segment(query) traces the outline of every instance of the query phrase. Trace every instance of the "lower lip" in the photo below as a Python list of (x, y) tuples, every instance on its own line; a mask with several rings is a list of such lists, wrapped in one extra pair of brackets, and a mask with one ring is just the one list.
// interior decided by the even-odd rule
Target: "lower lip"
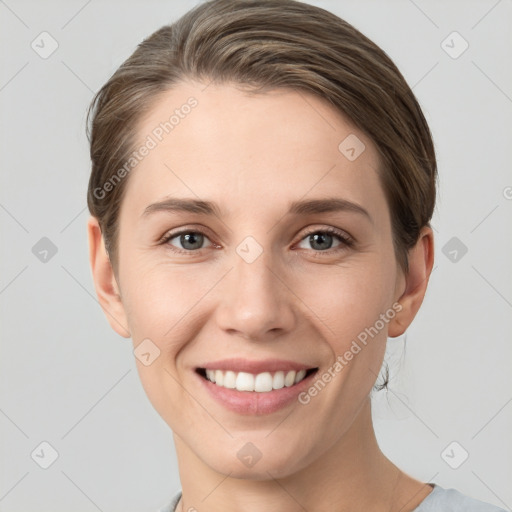
[(268, 392), (256, 392), (240, 391), (219, 386), (206, 379), (200, 375), (194, 372), (202, 384), (211, 395), (215, 399), (226, 408), (239, 414), (252, 415), (263, 415), (273, 413), (285, 407), (298, 400), (297, 396), (310, 385), (311, 380), (318, 372), (313, 372), (297, 384)]

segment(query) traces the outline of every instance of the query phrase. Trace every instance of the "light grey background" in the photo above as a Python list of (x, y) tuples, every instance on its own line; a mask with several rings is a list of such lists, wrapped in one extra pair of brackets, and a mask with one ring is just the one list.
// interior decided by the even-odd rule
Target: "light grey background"
[[(96, 301), (88, 263), (86, 189), (89, 171), (88, 145), (85, 135), (85, 110), (94, 93), (143, 38), (197, 4), (193, 1), (0, 1), (1, 186), (0, 191), (1, 252), (0, 297), (1, 316), (0, 417), (1, 446), (0, 511), (154, 511), (180, 489), (171, 431), (150, 405), (139, 382), (130, 342), (112, 332)], [(397, 464), (418, 479), (437, 483), (511, 510), (512, 502), (512, 447), (511, 324), (512, 182), (511, 165), (512, 87), (512, 3), (508, 1), (323, 1), (311, 2), (345, 18), (381, 46), (398, 65), (420, 101), (433, 132), (439, 161), (440, 189), (434, 224), (436, 232), (436, 265), (423, 307), (405, 339), (389, 340), (389, 354), (392, 378), (389, 392), (376, 394), (374, 413), (378, 438), (384, 451)], [(58, 252), (43, 263), (31, 250), (42, 237), (50, 238)], [(57, 50), (45, 60), (30, 45), (40, 44), (43, 30), (59, 43)], [(40, 467), (52, 455), (44, 440), (58, 452), (58, 458), (47, 470)], [(462, 459), (465, 449), (470, 457), (457, 469), (450, 468)], [(457, 31), (470, 47), (458, 57), (464, 41), (452, 31)], [(460, 242), (468, 248), (463, 256)]]

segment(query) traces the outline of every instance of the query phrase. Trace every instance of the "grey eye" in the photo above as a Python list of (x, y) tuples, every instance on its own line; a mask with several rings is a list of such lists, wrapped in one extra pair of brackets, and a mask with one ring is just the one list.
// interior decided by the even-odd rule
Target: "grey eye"
[(203, 248), (203, 244), (208, 238), (203, 234), (198, 232), (190, 231), (188, 232), (184, 232), (173, 236), (169, 238), (168, 243), (174, 246), (173, 240), (178, 239), (179, 243), (182, 247), (177, 247), (188, 251), (192, 251), (197, 250)]
[(309, 234), (301, 241), (301, 245), (305, 242), (310, 244), (310, 247), (306, 247), (299, 245), (302, 248), (311, 248), (318, 251), (322, 251), (327, 250), (333, 247), (333, 242), (338, 236), (327, 232), (320, 231)]

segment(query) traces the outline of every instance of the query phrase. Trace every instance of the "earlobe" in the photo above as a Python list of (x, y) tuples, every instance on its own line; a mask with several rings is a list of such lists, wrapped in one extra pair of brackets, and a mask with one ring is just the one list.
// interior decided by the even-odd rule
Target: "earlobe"
[(418, 311), (423, 301), (433, 266), (434, 256), (434, 247), (433, 232), (430, 227), (425, 227), (421, 230), (417, 244), (408, 252), (409, 272), (404, 276), (405, 282), (405, 286), (402, 293), (397, 299), (401, 306), (401, 310), (389, 324), (388, 337), (396, 337), (402, 335), (412, 322)]
[(89, 257), (96, 293), (100, 304), (112, 328), (121, 336), (127, 338), (131, 336), (128, 326), (125, 310), (121, 298), (119, 289), (105, 245), (99, 224), (96, 218), (91, 216), (88, 222), (87, 228), (89, 243)]

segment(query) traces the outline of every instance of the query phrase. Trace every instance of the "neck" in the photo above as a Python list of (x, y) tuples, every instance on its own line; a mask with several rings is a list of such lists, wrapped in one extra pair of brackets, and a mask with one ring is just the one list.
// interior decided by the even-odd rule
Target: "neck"
[(413, 510), (432, 489), (400, 471), (381, 451), (376, 440), (371, 417), (371, 407), (369, 398), (348, 431), (338, 439), (330, 449), (323, 453), (311, 464), (297, 472), (278, 478), (273, 478), (268, 470), (269, 479), (257, 480), (233, 478), (215, 471), (200, 459), (175, 434), (175, 439), (182, 489), (182, 496), (177, 511), (206, 509), (210, 512), (227, 512), (236, 511), (255, 512), (263, 510), (270, 512), (296, 512), (300, 511), (317, 512), (328, 510), (342, 511), (371, 510), (376, 512), (407, 511)]

